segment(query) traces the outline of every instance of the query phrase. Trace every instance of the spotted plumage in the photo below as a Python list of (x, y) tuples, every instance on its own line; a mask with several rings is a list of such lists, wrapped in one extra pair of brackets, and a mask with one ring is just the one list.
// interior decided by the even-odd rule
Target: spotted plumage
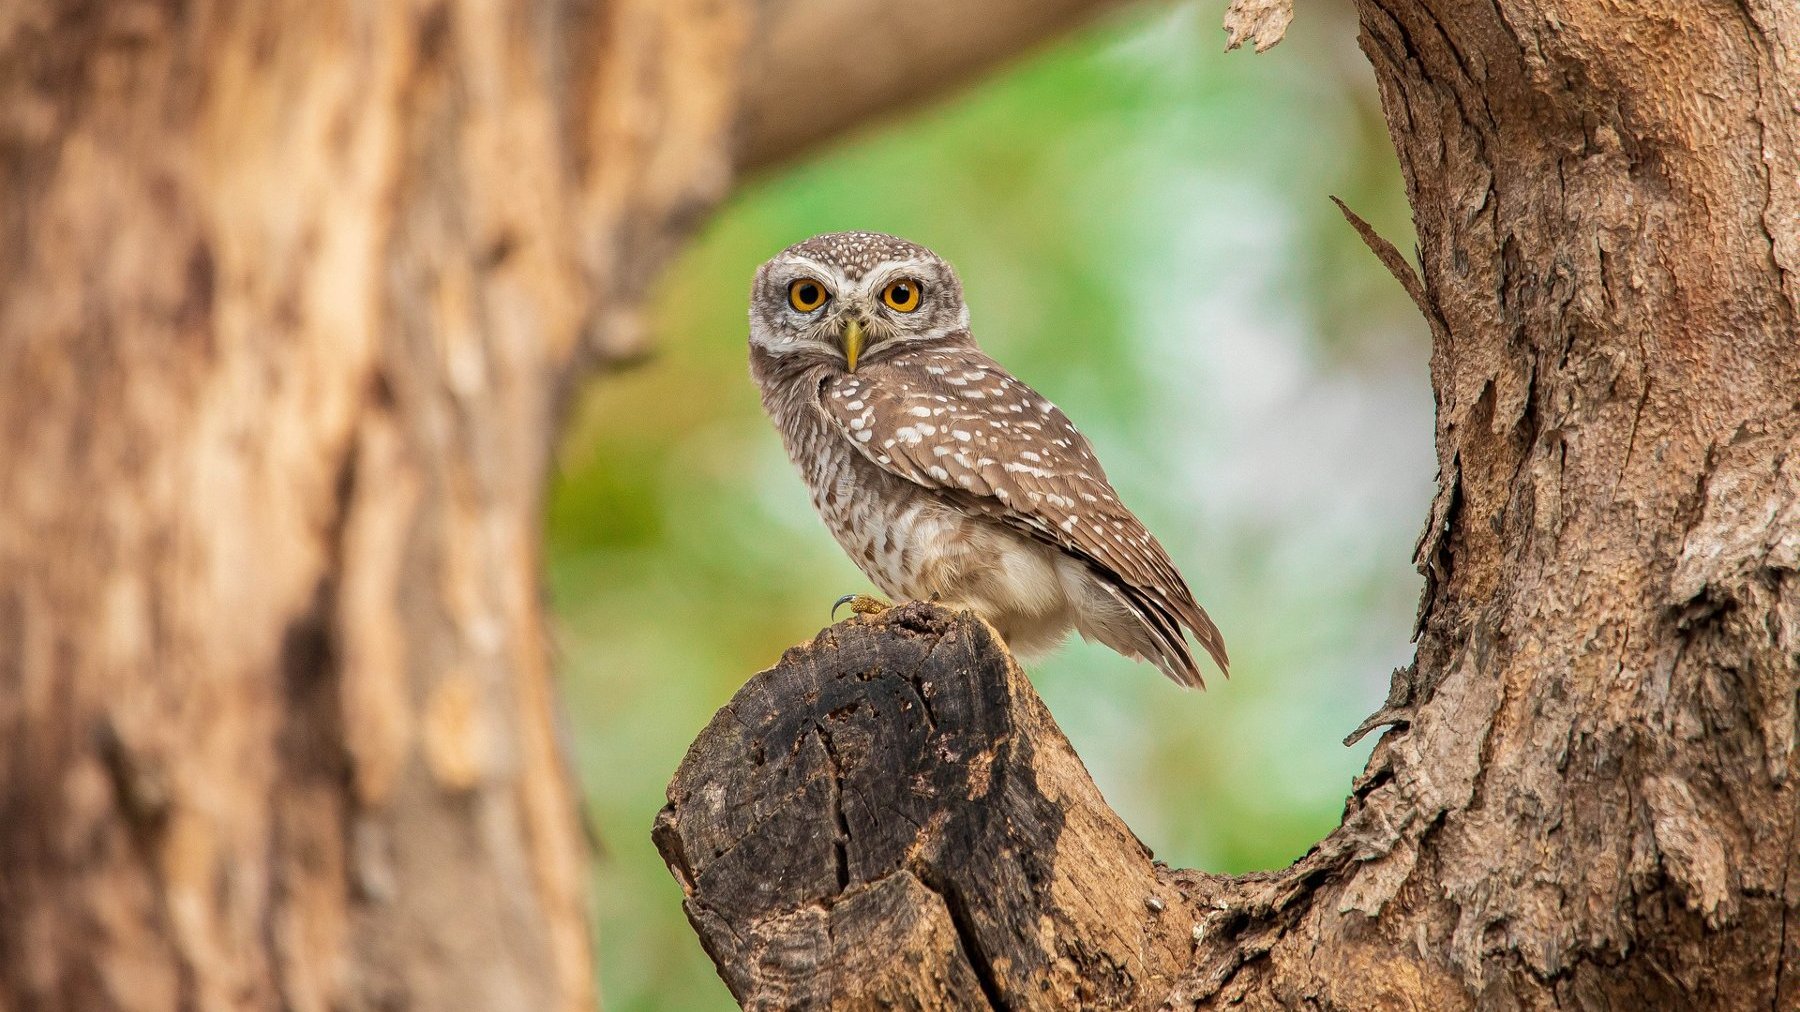
[(1189, 630), (1223, 671), (1228, 665), (1221, 637), (1158, 542), (1119, 500), (1087, 441), (1060, 410), (981, 352), (973, 342), (960, 284), (948, 264), (923, 247), (874, 232), (818, 236), (781, 253), (758, 270), (751, 301), (751, 366), (765, 405), (831, 533), (876, 585), (893, 598), (935, 599), (973, 611), (994, 625), (1015, 651), (1028, 656), (1051, 649), (1073, 629), (1130, 657), (1150, 660), (1179, 683), (1202, 683), (1182, 630)]

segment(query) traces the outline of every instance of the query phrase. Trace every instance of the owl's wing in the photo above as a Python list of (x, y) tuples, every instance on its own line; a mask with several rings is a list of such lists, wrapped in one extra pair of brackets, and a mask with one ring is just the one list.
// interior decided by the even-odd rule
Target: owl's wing
[(831, 377), (820, 388), (820, 404), (826, 416), (864, 456), (891, 473), (983, 513), (1081, 559), (1109, 582), (1183, 664), (1191, 682), (1200, 683), (1180, 631), (1185, 625), (1224, 672), (1229, 666), (1221, 635), (1198, 604), (1161, 545), (1118, 498), (1088, 442), (1056, 406), (980, 352), (954, 349), (912, 355), (904, 362), (871, 362), (863, 371)]

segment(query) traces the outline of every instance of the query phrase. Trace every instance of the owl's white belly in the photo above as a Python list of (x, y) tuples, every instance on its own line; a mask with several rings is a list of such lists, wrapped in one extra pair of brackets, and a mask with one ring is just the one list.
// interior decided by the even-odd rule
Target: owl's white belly
[(882, 591), (894, 599), (936, 600), (948, 606), (970, 610), (994, 625), (1015, 652), (1034, 656), (1058, 645), (1077, 619), (1071, 599), (1079, 578), (1070, 560), (1049, 547), (986, 518), (956, 510), (933, 494), (888, 474), (848, 448), (830, 447), (809, 462), (817, 470), (810, 482), (815, 507), (845, 552)]

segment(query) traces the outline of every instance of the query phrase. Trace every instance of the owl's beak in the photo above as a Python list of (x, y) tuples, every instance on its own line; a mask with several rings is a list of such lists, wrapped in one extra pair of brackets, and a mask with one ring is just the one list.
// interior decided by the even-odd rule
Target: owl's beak
[(861, 321), (856, 319), (851, 319), (846, 324), (842, 333), (842, 343), (848, 369), (854, 373), (864, 345), (864, 330)]

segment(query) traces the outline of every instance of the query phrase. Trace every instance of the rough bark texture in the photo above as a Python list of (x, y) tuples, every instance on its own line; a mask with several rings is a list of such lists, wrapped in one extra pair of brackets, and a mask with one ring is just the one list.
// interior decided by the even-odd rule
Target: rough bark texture
[(735, 995), (748, 1007), (1000, 1007), (1039, 1009), (1136, 1006), (1166, 993), (1186, 959), (1191, 921), (1165, 909), (1180, 896), (1099, 793), (1028, 683), (986, 624), (927, 605), (909, 604), (877, 618), (833, 627), (751, 680), (713, 720), (682, 763), (656, 828), (655, 841), (688, 895), (686, 911)]
[[(1800, 891), (1795, 737), (1800, 635), (1800, 7), (1787, 3), (1621, 5), (1589, 0), (1359, 0), (1363, 31), (1415, 210), (1423, 270), (1416, 292), (1432, 326), (1441, 485), (1417, 554), (1426, 577), (1417, 657), (1368, 726), (1392, 724), (1350, 796), (1342, 826), (1288, 870), (1236, 879), (1156, 871), (1098, 800), (1013, 669), (968, 626), (901, 619), (834, 630), (756, 679), (703, 736), (677, 776), (659, 834), (701, 932), (737, 994), (779, 1002), (833, 976), (842, 938), (897, 938), (919, 974), (971, 1006), (1071, 1006), (1285, 1009), (1800, 1009)], [(987, 868), (1012, 861), (1032, 889), (994, 889)], [(1176, 934), (1192, 943), (1171, 988), (1163, 948)], [(1159, 921), (1120, 909), (1153, 894), (1165, 905)], [(935, 712), (935, 726), (898, 704), (909, 688)], [(732, 871), (743, 847), (784, 857)], [(1006, 775), (976, 791), (983, 756)], [(872, 1004), (854, 991), (828, 992), (840, 1006)], [(1037, 813), (1027, 798), (1054, 799), (1056, 813)], [(958, 984), (962, 960), (983, 989)]]

